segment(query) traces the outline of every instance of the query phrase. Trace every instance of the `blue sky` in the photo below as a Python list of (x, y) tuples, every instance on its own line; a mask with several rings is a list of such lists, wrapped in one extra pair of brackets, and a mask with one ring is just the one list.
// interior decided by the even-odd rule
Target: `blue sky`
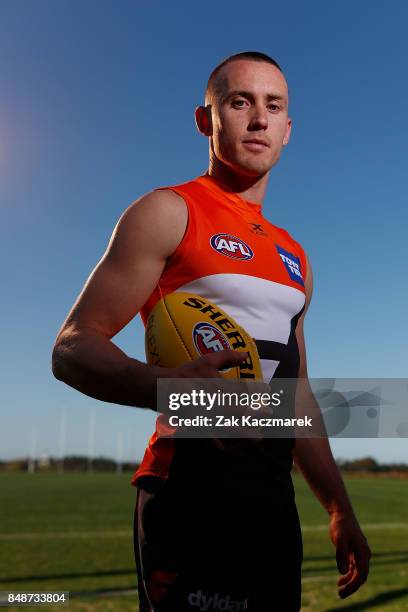
[[(50, 354), (57, 331), (88, 276), (103, 253), (114, 226), (123, 210), (136, 198), (155, 187), (176, 184), (203, 173), (208, 165), (207, 141), (196, 131), (192, 111), (202, 100), (208, 74), (226, 55), (245, 50), (259, 50), (275, 57), (282, 66), (290, 87), (290, 113), (293, 119), (292, 140), (272, 173), (263, 212), (272, 222), (287, 229), (306, 248), (314, 270), (315, 290), (306, 325), (309, 371), (311, 377), (407, 377), (406, 279), (408, 214), (406, 205), (407, 59), (406, 25), (408, 10), (405, 2), (259, 2), (214, 3), (114, 1), (71, 2), (3, 0), (0, 7), (0, 187), (2, 296), (1, 405), (0, 458), (25, 455), (34, 443), (37, 451), (57, 454), (61, 448), (60, 431), (61, 415), (66, 414), (66, 452), (87, 452), (90, 418), (95, 418), (95, 454), (116, 455), (120, 435), (123, 458), (140, 459), (156, 417), (154, 413), (95, 401), (54, 380), (50, 372)], [(333, 440), (333, 450), (337, 456), (371, 455), (382, 461), (408, 461), (407, 440)], [(143, 360), (143, 330), (138, 317), (114, 339), (128, 354)]]

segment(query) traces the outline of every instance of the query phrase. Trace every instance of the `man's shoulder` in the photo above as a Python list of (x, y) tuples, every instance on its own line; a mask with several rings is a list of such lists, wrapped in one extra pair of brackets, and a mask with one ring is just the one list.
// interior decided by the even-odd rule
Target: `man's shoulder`
[(143, 218), (170, 218), (176, 214), (182, 214), (185, 209), (185, 203), (181, 195), (169, 187), (159, 187), (147, 192), (132, 202), (123, 212), (122, 218), (127, 218), (127, 220)]
[(185, 204), (184, 197), (187, 192), (192, 189), (201, 187), (199, 177), (194, 177), (186, 181), (156, 187), (143, 195), (133, 202), (131, 206), (139, 204), (158, 206), (167, 204), (168, 203), (178, 206)]
[(186, 181), (168, 185), (159, 186), (144, 194), (132, 202), (124, 212), (122, 216), (134, 218), (143, 217), (151, 218), (156, 216), (167, 220), (176, 216), (184, 221), (187, 216), (187, 203), (194, 192), (202, 187), (196, 177)]
[(112, 252), (123, 252), (126, 257), (131, 259), (149, 253), (154, 253), (164, 259), (172, 254), (181, 240), (187, 224), (187, 217), (186, 208), (182, 198), (168, 190), (153, 191), (144, 194), (130, 204), (122, 213), (114, 229), (110, 243)]
[(182, 201), (183, 198), (179, 195), (173, 186), (167, 186), (163, 187), (159, 187), (155, 188), (148, 192), (147, 192), (134, 201), (131, 205), (132, 206), (142, 205), (147, 206), (159, 206), (168, 204), (171, 205), (176, 203)]

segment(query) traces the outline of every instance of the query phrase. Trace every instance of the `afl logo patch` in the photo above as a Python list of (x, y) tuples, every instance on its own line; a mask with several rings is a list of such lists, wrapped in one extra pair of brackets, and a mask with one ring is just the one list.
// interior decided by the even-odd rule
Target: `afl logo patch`
[(211, 245), (214, 250), (221, 254), (237, 260), (249, 260), (253, 258), (254, 254), (250, 246), (241, 239), (235, 236), (225, 233), (219, 233), (211, 237), (210, 242)]
[(192, 335), (194, 344), (198, 352), (202, 355), (230, 348), (228, 340), (217, 327), (209, 323), (199, 322), (194, 326)]

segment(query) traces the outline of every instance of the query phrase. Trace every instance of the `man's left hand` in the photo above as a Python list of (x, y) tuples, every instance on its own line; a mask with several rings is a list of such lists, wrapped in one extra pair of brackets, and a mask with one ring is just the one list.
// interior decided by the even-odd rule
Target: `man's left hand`
[(331, 515), (330, 526), (329, 530), (331, 539), (336, 549), (336, 558), (338, 569), (342, 575), (339, 579), (337, 583), (339, 587), (338, 593), (342, 600), (358, 590), (361, 585), (366, 581), (369, 571), (369, 561), (371, 556), (371, 552), (367, 540), (361, 530), (357, 520), (353, 513), (347, 514), (339, 512), (333, 512)]

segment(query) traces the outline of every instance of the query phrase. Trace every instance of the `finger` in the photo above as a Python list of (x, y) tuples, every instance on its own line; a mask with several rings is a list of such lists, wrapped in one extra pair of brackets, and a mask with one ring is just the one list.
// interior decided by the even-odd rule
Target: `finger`
[(237, 351), (230, 349), (224, 349), (226, 350), (217, 351), (208, 354), (198, 359), (203, 360), (206, 364), (218, 370), (224, 368), (233, 367), (237, 365), (243, 361), (248, 358), (248, 353), (244, 351)]
[(345, 587), (342, 593), (346, 596), (355, 592), (367, 579), (369, 571), (369, 558), (371, 554), (368, 547), (364, 547), (364, 551), (360, 549), (354, 553), (353, 569), (354, 569), (353, 573), (350, 579), (340, 583), (341, 578), (338, 584)]
[[(257, 380), (251, 380), (245, 382), (245, 391), (250, 394), (257, 394), (260, 400), (261, 406), (254, 408), (256, 410), (264, 408), (262, 407), (270, 406), (271, 398), (270, 400), (271, 392), (271, 388), (268, 383)], [(267, 396), (270, 398), (265, 401), (263, 396)], [(262, 403), (261, 401), (262, 396)]]
[(347, 546), (343, 543), (337, 546), (336, 553), (336, 561), (338, 569), (341, 574), (345, 574), (349, 569), (350, 562), (349, 557), (349, 551)]
[(341, 575), (337, 582), (338, 587), (343, 586), (349, 582), (354, 572), (354, 569), (350, 571), (346, 573), (348, 574)]
[(355, 564), (357, 569), (361, 575), (367, 578), (369, 571), (369, 563), (371, 555), (371, 551), (368, 545), (366, 540), (358, 544), (354, 550), (354, 554)]
[(356, 568), (354, 571), (352, 576), (348, 583), (340, 588), (338, 592), (339, 596), (343, 599), (349, 596), (358, 590), (361, 585), (367, 580), (367, 576), (360, 573)]
[(353, 593), (353, 586), (355, 582), (357, 575), (357, 571), (355, 568), (350, 572), (348, 572), (347, 577), (347, 581), (344, 575), (344, 583), (341, 585), (339, 585), (338, 593), (339, 597), (343, 599), (347, 597)]
[(337, 586), (342, 586), (348, 583), (351, 579), (353, 575), (355, 570), (355, 566), (354, 563), (350, 563), (349, 569), (348, 570), (346, 574), (340, 576), (340, 577), (337, 582)]
[(369, 572), (368, 563), (358, 566), (355, 560), (356, 556), (357, 555), (353, 554), (353, 559), (352, 563), (353, 571), (352, 575), (349, 580), (345, 582), (339, 590), (339, 596), (343, 598), (347, 597), (357, 591), (363, 583), (367, 580), (368, 572)]

